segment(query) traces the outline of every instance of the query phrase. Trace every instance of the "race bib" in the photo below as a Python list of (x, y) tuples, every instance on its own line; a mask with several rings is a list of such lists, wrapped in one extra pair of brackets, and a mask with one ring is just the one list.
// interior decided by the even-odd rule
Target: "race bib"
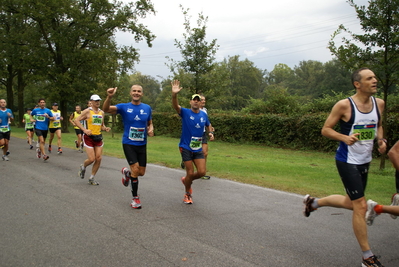
[(60, 126), (60, 122), (53, 122), (54, 129), (55, 128), (56, 128)]
[(102, 125), (102, 121), (103, 117), (102, 115), (98, 115), (94, 114), (93, 116), (92, 114), (92, 125), (100, 125), (100, 126)]
[(358, 133), (360, 134), (356, 137), (358, 138), (360, 143), (362, 144), (371, 143), (374, 141), (376, 134), (376, 129), (377, 125), (374, 123), (371, 123), (367, 124), (355, 124), (353, 127), (353, 133)]
[(145, 128), (142, 128), (130, 127), (129, 134), (129, 139), (133, 141), (144, 141), (144, 138)]
[(9, 131), (9, 127), (7, 126), (3, 126), (0, 128), (0, 132), (8, 132)]
[(202, 137), (191, 137), (190, 146), (191, 149), (194, 150), (199, 150), (202, 146)]
[(40, 122), (44, 122), (46, 118), (45, 116), (41, 115), (37, 115), (36, 118), (36, 120)]

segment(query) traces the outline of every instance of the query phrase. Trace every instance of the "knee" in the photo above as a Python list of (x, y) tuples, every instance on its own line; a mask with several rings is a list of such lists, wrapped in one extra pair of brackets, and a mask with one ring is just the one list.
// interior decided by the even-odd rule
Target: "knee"
[(367, 212), (367, 204), (365, 200), (364, 201), (360, 201), (355, 204), (354, 202), (353, 209), (354, 213), (357, 213), (363, 215)]
[(99, 155), (95, 157), (95, 161), (97, 162), (101, 162), (102, 158), (102, 155)]
[(200, 177), (202, 177), (206, 175), (206, 171), (204, 170), (200, 170), (197, 172)]

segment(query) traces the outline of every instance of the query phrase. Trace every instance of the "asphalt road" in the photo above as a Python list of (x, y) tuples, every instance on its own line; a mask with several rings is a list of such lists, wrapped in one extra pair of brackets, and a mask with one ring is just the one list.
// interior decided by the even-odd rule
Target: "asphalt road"
[[(77, 176), (78, 170), (86, 155), (70, 149), (64, 149), (63, 155), (51, 154), (47, 162), (36, 158), (34, 150), (29, 150), (25, 140), (12, 138), (10, 146), (10, 161), (0, 161), (0, 266), (210, 266), (318, 266), (361, 266), (361, 254), (351, 227), (351, 211), (323, 207), (306, 218), (302, 215), (302, 196), (234, 182), (213, 177), (209, 180), (198, 180), (194, 182), (193, 205), (182, 204), (184, 189), (180, 179), (185, 173), (180, 169), (171, 169), (149, 164), (146, 175), (140, 179), (139, 192), (143, 207), (140, 211), (130, 208), (131, 190), (121, 184), (121, 168), (128, 165), (125, 160), (104, 156), (101, 167), (96, 178), (100, 185), (92, 186)], [(382, 256), (381, 260), (385, 266), (399, 266), (399, 255), (396, 246), (399, 241), (399, 220), (393, 220), (387, 215), (380, 215), (369, 229), (369, 239), (374, 252)]]

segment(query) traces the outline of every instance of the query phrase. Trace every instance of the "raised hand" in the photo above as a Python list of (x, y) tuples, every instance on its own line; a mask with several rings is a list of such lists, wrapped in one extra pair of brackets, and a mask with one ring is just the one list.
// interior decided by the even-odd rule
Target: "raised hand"
[(117, 87), (113, 88), (111, 88), (107, 89), (107, 94), (108, 96), (112, 96), (116, 93), (117, 89)]
[(172, 93), (179, 93), (182, 88), (181, 86), (180, 88), (180, 82), (179, 80), (175, 80), (171, 82), (172, 88)]

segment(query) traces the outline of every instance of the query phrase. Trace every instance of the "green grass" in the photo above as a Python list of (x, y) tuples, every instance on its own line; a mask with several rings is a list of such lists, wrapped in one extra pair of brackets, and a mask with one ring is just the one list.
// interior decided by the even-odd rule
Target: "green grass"
[[(344, 190), (335, 166), (334, 154), (311, 151), (301, 151), (269, 147), (260, 145), (236, 144), (215, 141), (209, 143), (209, 152), (207, 164), (208, 175), (269, 188), (300, 194), (309, 194), (320, 197), (332, 194), (345, 194)], [(395, 191), (394, 170), (388, 160), (384, 171), (379, 170), (379, 160), (375, 159), (371, 164), (366, 197), (383, 204), (389, 204), (391, 195)], [(149, 137), (147, 149), (148, 157), (148, 162), (174, 168), (180, 168), (181, 157), (178, 148), (179, 139), (162, 136)], [(113, 138), (111, 133), (103, 133), (105, 142), (104, 155), (124, 158), (121, 142), (122, 133), (115, 133)], [(71, 133), (62, 133), (63, 147), (74, 148), (75, 133), (71, 128)], [(13, 137), (25, 138), (26, 134), (23, 129), (13, 127), (12, 132)]]

